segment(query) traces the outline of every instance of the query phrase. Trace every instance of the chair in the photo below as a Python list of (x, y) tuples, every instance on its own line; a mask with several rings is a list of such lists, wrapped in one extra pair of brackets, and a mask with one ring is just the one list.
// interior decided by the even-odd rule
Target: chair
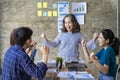
[(120, 65), (119, 63), (117, 68), (116, 75), (116, 80), (120, 80)]

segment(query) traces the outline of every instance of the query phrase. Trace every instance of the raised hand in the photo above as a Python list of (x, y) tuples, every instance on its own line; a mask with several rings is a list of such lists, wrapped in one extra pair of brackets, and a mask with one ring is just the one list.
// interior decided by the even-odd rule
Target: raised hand
[(30, 45), (31, 48), (35, 48), (37, 44), (37, 42), (33, 40)]
[(99, 34), (98, 33), (94, 33), (93, 36), (93, 40), (96, 40), (99, 36)]
[(82, 47), (86, 47), (86, 40), (85, 39), (81, 41), (81, 43)]
[(46, 35), (47, 34), (43, 33), (41, 34), (41, 38), (46, 39)]
[(91, 52), (90, 54), (90, 58), (92, 61), (97, 60), (98, 60), (97, 57), (96, 57), (94, 52)]
[(49, 48), (45, 46), (41, 46), (41, 48), (40, 49), (43, 54), (42, 56), (42, 60), (46, 65), (47, 63), (49, 51)]
[(43, 46), (42, 45), (40, 49), (43, 54), (44, 55), (48, 55), (49, 53), (49, 47)]

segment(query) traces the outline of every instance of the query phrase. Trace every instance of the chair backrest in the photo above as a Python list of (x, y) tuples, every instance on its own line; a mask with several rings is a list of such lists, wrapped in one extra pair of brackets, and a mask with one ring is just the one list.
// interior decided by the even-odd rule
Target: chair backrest
[(118, 64), (116, 75), (116, 80), (120, 80), (120, 64)]

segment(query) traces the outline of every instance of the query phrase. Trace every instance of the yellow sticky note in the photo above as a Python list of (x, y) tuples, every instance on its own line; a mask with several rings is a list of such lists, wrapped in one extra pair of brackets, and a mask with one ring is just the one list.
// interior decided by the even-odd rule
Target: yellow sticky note
[(47, 2), (43, 2), (43, 8), (47, 8)]
[(52, 11), (48, 11), (48, 16), (52, 16)]
[(57, 16), (57, 11), (53, 11), (53, 16)]
[(42, 11), (39, 11), (37, 12), (38, 16), (42, 16)]
[(42, 8), (42, 3), (40, 2), (38, 2), (37, 5), (38, 8)]

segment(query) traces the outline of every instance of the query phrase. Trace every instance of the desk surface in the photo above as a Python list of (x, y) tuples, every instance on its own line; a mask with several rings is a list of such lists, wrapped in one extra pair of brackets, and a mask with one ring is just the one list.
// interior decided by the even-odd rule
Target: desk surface
[[(54, 78), (54, 80), (74, 80), (74, 79), (70, 79), (72, 75), (72, 78), (75, 78), (76, 80), (79, 80), (80, 79), (88, 80), (89, 78), (90, 80), (95, 80), (95, 78), (90, 74), (89, 73), (83, 72), (84, 74), (83, 75), (81, 71), (77, 71), (79, 74), (76, 74), (75, 71), (74, 72), (72, 71), (72, 72), (68, 70), (68, 69), (64, 63), (62, 67), (62, 69), (57, 72), (57, 70), (56, 70), (57, 68), (55, 67), (56, 65), (52, 63), (51, 64), (48, 64), (48, 70), (46, 74), (46, 77), (53, 77)], [(76, 65), (76, 64), (73, 64), (73, 65)], [(81, 64), (83, 66), (83, 64)], [(79, 66), (81, 66), (79, 65)], [(65, 76), (67, 76), (65, 77)], [(52, 65), (51, 64), (52, 64)], [(70, 66), (71, 66), (71, 65)], [(80, 67), (81, 68), (81, 67)], [(83, 70), (82, 70), (83, 71)], [(84, 70), (85, 71), (85, 70)], [(86, 73), (86, 74), (85, 73)], [(91, 78), (91, 79), (90, 78)], [(47, 80), (47, 79), (46, 80)]]
[[(73, 68), (73, 69), (77, 66), (79, 67), (76, 67), (82, 69), (82, 71), (86, 71), (85, 70), (84, 67), (85, 69), (85, 63), (83, 62), (81, 62), (77, 64), (71, 63), (73, 64), (67, 64), (67, 67), (64, 62), (62, 66), (62, 67), (63, 68), (58, 71), (57, 70), (56, 65), (56, 61), (54, 60), (49, 60), (48, 63), (47, 67), (48, 65), (48, 69), (46, 73), (46, 77), (50, 77), (51, 79), (51, 77), (55, 80), (75, 80), (70, 78), (75, 78), (77, 80), (81, 79), (80, 78), (85, 80), (89, 80), (87, 79), (91, 80), (95, 80), (95, 79), (92, 75), (88, 73), (84, 74), (80, 73), (81, 71), (77, 71), (77, 72), (81, 74), (76, 74), (75, 72), (76, 70), (75, 69), (73, 73), (73, 70), (72, 73), (69, 69), (69, 68)], [(47, 80), (46, 78), (45, 80)], [(39, 62), (38, 63), (39, 65)]]
[(58, 78), (57, 79), (59, 78), (59, 80), (82, 80), (80, 79), (89, 80), (95, 80), (95, 78), (90, 74), (85, 71), (81, 72), (74, 72), (67, 71), (63, 72), (59, 72), (57, 75)]

